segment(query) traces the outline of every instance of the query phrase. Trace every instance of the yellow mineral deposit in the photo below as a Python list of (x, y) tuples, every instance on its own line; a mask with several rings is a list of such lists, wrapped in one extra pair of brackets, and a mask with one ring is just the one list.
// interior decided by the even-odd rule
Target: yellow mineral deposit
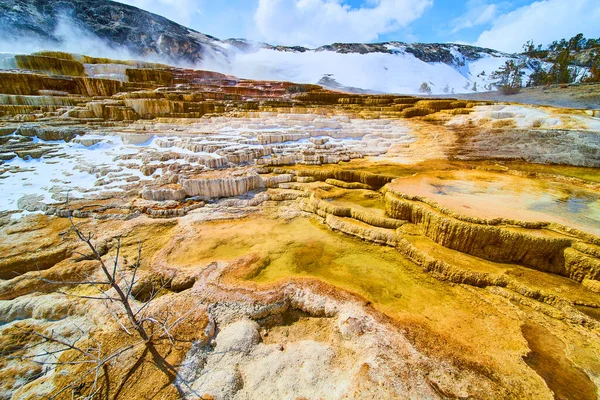
[[(600, 130), (597, 118), (580, 110), (387, 95), (360, 95), (331, 91), (315, 85), (245, 80), (212, 72), (49, 51), (14, 57), (17, 69), (0, 73), (0, 302), (0, 398), (34, 398), (107, 394), (108, 398), (365, 398), (598, 399), (600, 376)], [(118, 295), (103, 279), (99, 260), (117, 271), (135, 309), (146, 315), (154, 352), (176, 370), (165, 370), (138, 338), (125, 312), (109, 299)], [(88, 345), (115, 361), (101, 365), (95, 355), (77, 353)], [(94, 252), (73, 232), (69, 216), (80, 232), (91, 232)], [(65, 349), (47, 337), (67, 341), (73, 348)]]

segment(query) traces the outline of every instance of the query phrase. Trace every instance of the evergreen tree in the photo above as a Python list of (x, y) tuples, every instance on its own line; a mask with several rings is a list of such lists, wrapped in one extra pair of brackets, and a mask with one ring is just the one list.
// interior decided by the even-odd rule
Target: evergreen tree
[(432, 92), (432, 90), (430, 86), (425, 82), (423, 82), (420, 87), (419, 90), (420, 93), (429, 94), (429, 96)]
[(523, 46), (523, 50), (525, 54), (529, 54), (535, 51), (535, 46), (533, 42), (533, 40), (529, 40)]
[(571, 51), (579, 51), (585, 48), (587, 42), (582, 33), (580, 33), (568, 40), (568, 49)]
[(600, 53), (596, 53), (598, 54), (595, 54), (591, 61), (590, 73), (589, 74), (584, 80), (586, 82), (600, 82)]
[(542, 63), (538, 61), (530, 62), (530, 65), (533, 71), (530, 75), (526, 86), (529, 87), (536, 86), (540, 86), (548, 84), (548, 74), (546, 70), (542, 67)]
[(558, 54), (554, 63), (550, 69), (548, 73), (548, 81), (551, 83), (570, 83), (574, 81), (576, 76), (574, 72), (569, 67), (573, 59), (571, 55), (568, 47), (566, 47)]
[(585, 48), (588, 49), (599, 47), (600, 47), (600, 38), (596, 39), (588, 39), (586, 42)]
[[(540, 63), (534, 60), (528, 64), (534, 69), (527, 82), (527, 86), (536, 86), (555, 83), (564, 84), (574, 82), (577, 78), (577, 70), (574, 65), (589, 68), (589, 73), (584, 81), (598, 81), (598, 62), (596, 58), (598, 53), (587, 54), (581, 53), (587, 50), (600, 48), (600, 38), (596, 39), (587, 39), (580, 33), (568, 39), (562, 39), (553, 42), (544, 49), (540, 44), (536, 47), (532, 40), (527, 41), (523, 46), (524, 53), (530, 57), (552, 63), (550, 70), (545, 70)], [(498, 71), (498, 77), (502, 77), (502, 71)]]
[(524, 64), (515, 62), (514, 60), (507, 60), (505, 64), (492, 74), (491, 78), (497, 80), (493, 83), (497, 87), (505, 94), (513, 94), (518, 92), (522, 85), (522, 77), (524, 73), (523, 70)]

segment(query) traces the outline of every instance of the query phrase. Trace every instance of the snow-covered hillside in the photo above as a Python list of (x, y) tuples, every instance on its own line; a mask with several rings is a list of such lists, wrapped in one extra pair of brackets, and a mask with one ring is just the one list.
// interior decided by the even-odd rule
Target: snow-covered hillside
[[(223, 43), (229, 50), (227, 63), (207, 61), (204, 67), (245, 78), (269, 80), (284, 80), (302, 83), (317, 83), (325, 76), (342, 86), (358, 88), (374, 92), (416, 94), (424, 81), (428, 84), (433, 94), (458, 93), (493, 90), (491, 74), (510, 59), (518, 60), (517, 56), (486, 49), (454, 44), (407, 44), (395, 42), (373, 45), (336, 45), (313, 49), (276, 47), (249, 43), (244, 41), (245, 46), (241, 46), (239, 40), (234, 43)], [(524, 78), (525, 82), (531, 70), (527, 69)], [(530, 62), (526, 57), (522, 61)]]

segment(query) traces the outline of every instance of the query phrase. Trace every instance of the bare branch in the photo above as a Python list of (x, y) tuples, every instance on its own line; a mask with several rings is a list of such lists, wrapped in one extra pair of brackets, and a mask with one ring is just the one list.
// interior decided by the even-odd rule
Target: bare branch
[(141, 250), (141, 242), (138, 242), (138, 251), (136, 263), (134, 267), (134, 268), (131, 281), (129, 285), (127, 293), (127, 297), (129, 297), (133, 288), (135, 280), (135, 277), (140, 264)]
[(104, 281), (57, 281), (51, 280), (44, 278), (40, 278), (39, 277), (40, 281), (51, 284), (62, 285), (82, 285), (86, 284), (93, 285), (107, 285), (111, 283)]
[(117, 244), (116, 255), (114, 261), (112, 277), (116, 276), (116, 274), (118, 262), (120, 252), (121, 244), (121, 239), (120, 235), (117, 239)]
[(73, 297), (84, 299), (98, 300), (105, 301), (103, 300), (115, 301), (119, 301), (119, 299), (110, 297), (99, 297), (93, 296), (77, 295), (68, 293), (58, 290), (56, 292), (63, 295)]
[[(103, 279), (92, 278), (91, 273), (80, 281), (58, 281), (47, 279), (38, 271), (40, 279), (45, 283), (61, 285), (89, 285), (98, 291), (98, 295), (79, 295), (60, 291), (56, 291), (64, 295), (81, 299), (102, 301), (111, 316), (117, 323), (122, 331), (129, 335), (136, 335), (140, 340), (103, 357), (101, 344), (89, 339), (83, 343), (80, 338), (74, 341), (65, 338), (53, 331), (49, 334), (30, 332), (41, 339), (42, 343), (36, 343), (21, 349), (34, 349), (44, 343), (55, 343), (59, 349), (46, 349), (32, 356), (22, 356), (18, 359), (30, 359), (35, 362), (57, 368), (64, 365), (77, 365), (94, 364), (91, 368), (81, 372), (75, 380), (55, 393), (51, 398), (56, 398), (70, 389), (74, 397), (81, 398), (79, 385), (93, 373), (93, 379), (85, 398), (91, 398), (99, 394), (102, 389), (98, 379), (103, 375), (106, 383), (108, 399), (109, 364), (115, 364), (120, 355), (140, 345), (144, 346), (143, 356), (150, 354), (155, 365), (163, 372), (182, 395), (181, 384), (194, 391), (178, 374), (176, 367), (170, 364), (158, 351), (156, 340), (166, 338), (173, 346), (176, 340), (170, 331), (183, 321), (188, 313), (170, 323), (171, 311), (167, 309), (160, 317), (147, 312), (149, 306), (171, 282), (172, 278), (164, 280), (159, 288), (152, 286), (150, 293), (150, 298), (140, 307), (133, 297), (133, 291), (141, 264), (142, 250), (142, 242), (138, 241), (137, 257), (129, 279), (119, 264), (122, 243), (121, 236), (117, 237), (115, 256), (110, 267), (103, 257), (107, 252), (101, 252), (94, 242), (94, 235), (90, 232), (84, 233), (74, 221), (69, 202), (69, 192), (66, 200), (67, 212), (70, 228), (92, 253), (88, 254), (78, 251), (74, 253), (97, 262)], [(59, 359), (60, 354), (72, 350), (77, 355), (68, 360)], [(84, 330), (77, 326), (75, 327), (85, 336)], [(139, 358), (133, 366), (141, 366)], [(135, 372), (135, 368), (129, 371), (128, 377)]]
[(170, 283), (170, 281), (166, 281), (159, 289), (160, 290), (156, 291), (153, 290), (152, 294), (149, 300), (147, 300), (143, 306), (135, 313), (136, 318), (138, 314), (140, 314), (143, 309), (144, 309), (156, 298), (162, 289), (166, 288)]

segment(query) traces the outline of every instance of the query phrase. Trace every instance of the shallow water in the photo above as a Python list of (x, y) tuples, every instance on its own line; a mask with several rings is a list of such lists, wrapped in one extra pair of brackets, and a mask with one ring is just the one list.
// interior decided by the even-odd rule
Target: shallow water
[(564, 198), (556, 198), (549, 201), (539, 201), (532, 204), (529, 209), (535, 211), (540, 211), (545, 213), (563, 216), (582, 226), (589, 227), (597, 233), (600, 232), (600, 195), (582, 191), (578, 191)]
[(391, 306), (396, 311), (414, 307), (424, 310), (425, 299), (443, 304), (451, 302), (446, 286), (422, 272), (420, 268), (400, 254), (394, 248), (368, 243), (340, 233), (333, 232), (320, 222), (311, 218), (296, 218), (290, 221), (262, 218), (249, 218), (235, 221), (230, 220), (199, 224), (193, 240), (178, 241), (167, 260), (170, 265), (176, 267), (189, 267), (205, 265), (213, 261), (231, 261), (243, 256), (254, 255), (259, 259), (261, 267), (246, 279), (261, 283), (267, 283), (297, 277), (314, 277), (360, 295), (376, 304)]
[(595, 234), (600, 234), (600, 193), (587, 189), (560, 183), (555, 183), (505, 174), (483, 171), (465, 170), (449, 172), (425, 173), (411, 177), (398, 179), (391, 184), (395, 191), (412, 195), (427, 197), (445, 207), (464, 215), (489, 219), (497, 217), (527, 221), (549, 221), (577, 228)]

